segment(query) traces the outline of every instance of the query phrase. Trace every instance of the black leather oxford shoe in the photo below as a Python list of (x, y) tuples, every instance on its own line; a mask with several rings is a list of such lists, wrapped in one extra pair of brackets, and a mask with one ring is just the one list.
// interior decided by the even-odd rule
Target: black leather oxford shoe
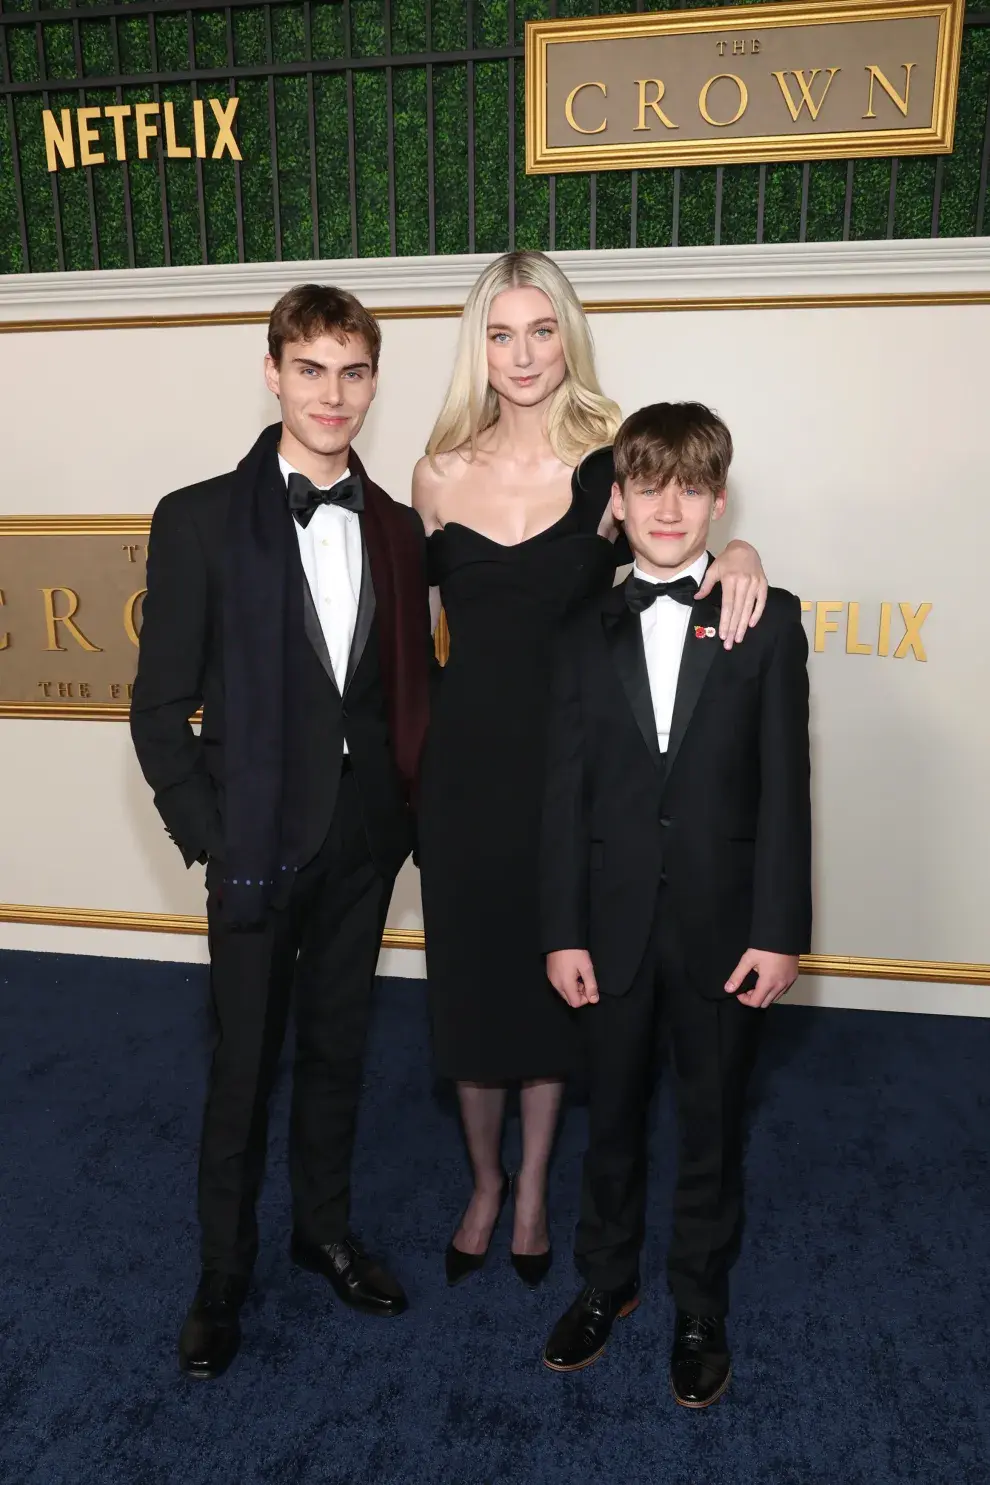
[(179, 1338), (179, 1368), (191, 1378), (207, 1380), (218, 1377), (226, 1370), (237, 1354), (241, 1338), (239, 1312), (247, 1292), (248, 1281), (245, 1277), (204, 1270), (195, 1297), (185, 1319)]
[(697, 1409), (705, 1408), (719, 1399), (727, 1389), (731, 1378), (731, 1360), (727, 1343), (724, 1317), (718, 1316), (700, 1316), (678, 1310), (675, 1325), (675, 1335), (670, 1364), (670, 1383), (677, 1403), (685, 1407)]
[(543, 1354), (544, 1364), (555, 1372), (571, 1372), (589, 1366), (601, 1356), (615, 1319), (627, 1316), (639, 1305), (639, 1277), (618, 1289), (608, 1291), (587, 1286), (554, 1327)]
[(338, 1297), (346, 1304), (364, 1313), (388, 1318), (400, 1315), (408, 1308), (408, 1300), (398, 1280), (365, 1251), (360, 1242), (352, 1234), (338, 1242), (319, 1245), (308, 1243), (294, 1233), (289, 1254), (297, 1266), (327, 1278)]

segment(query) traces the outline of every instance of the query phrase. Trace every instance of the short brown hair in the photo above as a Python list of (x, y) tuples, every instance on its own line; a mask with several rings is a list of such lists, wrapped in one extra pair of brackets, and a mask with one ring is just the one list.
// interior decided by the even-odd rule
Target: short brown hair
[(271, 311), (268, 328), (268, 350), (273, 360), (279, 364), (286, 342), (311, 342), (325, 333), (342, 342), (348, 334), (360, 336), (365, 342), (371, 359), (373, 373), (377, 372), (381, 341), (380, 327), (374, 317), (355, 296), (344, 290), (331, 286), (304, 284), (295, 287), (282, 296)]
[(674, 478), (683, 486), (692, 485), (716, 493), (725, 487), (733, 452), (732, 438), (725, 423), (706, 406), (695, 402), (651, 404), (630, 415), (618, 430), (613, 447), (616, 481), (623, 486), (627, 480), (652, 480), (663, 486)]

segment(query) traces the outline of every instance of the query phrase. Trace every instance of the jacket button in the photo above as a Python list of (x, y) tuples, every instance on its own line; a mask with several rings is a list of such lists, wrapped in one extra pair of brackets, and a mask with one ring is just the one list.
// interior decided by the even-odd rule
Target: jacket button
[(671, 825), (671, 821), (669, 817), (661, 816), (659, 822), (662, 828), (667, 828)]

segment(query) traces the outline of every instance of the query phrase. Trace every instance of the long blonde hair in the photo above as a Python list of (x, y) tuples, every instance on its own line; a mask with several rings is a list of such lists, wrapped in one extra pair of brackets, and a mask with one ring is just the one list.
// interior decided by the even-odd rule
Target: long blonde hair
[(549, 299), (556, 315), (566, 366), (565, 379), (548, 400), (547, 433), (553, 452), (564, 464), (574, 467), (593, 449), (611, 442), (622, 419), (619, 407), (602, 393), (595, 367), (593, 341), (586, 316), (572, 285), (558, 266), (542, 251), (514, 251), (498, 258), (484, 270), (469, 293), (464, 309), (453, 371), (445, 400), (426, 447), (428, 458), (469, 445), (471, 459), (476, 456), (478, 436), (499, 421), (499, 397), (489, 384), (487, 358), (487, 324), (494, 296), (510, 288), (529, 287), (541, 290)]

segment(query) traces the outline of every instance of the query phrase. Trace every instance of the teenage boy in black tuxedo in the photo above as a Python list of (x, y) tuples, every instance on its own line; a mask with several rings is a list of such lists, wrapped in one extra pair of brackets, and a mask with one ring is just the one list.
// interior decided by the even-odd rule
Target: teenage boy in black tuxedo
[[(202, 1136), (199, 1176), (202, 1277), (179, 1339), (180, 1367), (193, 1377), (215, 1378), (231, 1363), (240, 1342), (239, 1313), (258, 1250), (255, 1206), (265, 1163), (268, 1101), (293, 1000), (296, 1030), (290, 1137), (294, 1262), (326, 1277), (343, 1302), (373, 1315), (398, 1316), (408, 1303), (400, 1285), (348, 1230), (350, 1163), (374, 973), (393, 881), (413, 842), (410, 807), (426, 725), (431, 645), (423, 527), (411, 509), (395, 503), (369, 479), (351, 446), (376, 392), (380, 339), (378, 324), (351, 294), (307, 284), (285, 294), (270, 315), (265, 380), (281, 406), (281, 422), (267, 429), (233, 472), (168, 495), (158, 506), (152, 523), (139, 664), (131, 711), (132, 739), (157, 807), (186, 864), (205, 861), (215, 1039)], [(188, 722), (202, 705), (201, 736)]]
[(600, 604), (576, 618), (563, 639), (555, 683), (545, 807), (542, 921), (549, 979), (568, 1004), (580, 1009), (590, 1074), (589, 1138), (574, 1256), (586, 1287), (555, 1327), (543, 1353), (546, 1365), (559, 1372), (580, 1369), (601, 1355), (615, 1317), (629, 1314), (639, 1302), (639, 1255), (645, 1228), (647, 1129), (651, 1071), (661, 1028), (670, 1044), (680, 1125), (679, 1166), (667, 1276), (677, 1310), (670, 1376), (676, 1401), (694, 1409), (715, 1402), (729, 1384), (730, 1359), (725, 1329), (729, 1269), (741, 1227), (743, 1122), (747, 1080), (767, 1008), (791, 986), (809, 942), (811, 919), (807, 647), (796, 597), (771, 588), (763, 620), (744, 644), (727, 651), (718, 642), (719, 589), (699, 603), (694, 595), (711, 559), (705, 550), (710, 522), (722, 515), (732, 446), (727, 427), (705, 407), (689, 403), (651, 405), (628, 418), (615, 438), (613, 504), (635, 558), (634, 572)]

